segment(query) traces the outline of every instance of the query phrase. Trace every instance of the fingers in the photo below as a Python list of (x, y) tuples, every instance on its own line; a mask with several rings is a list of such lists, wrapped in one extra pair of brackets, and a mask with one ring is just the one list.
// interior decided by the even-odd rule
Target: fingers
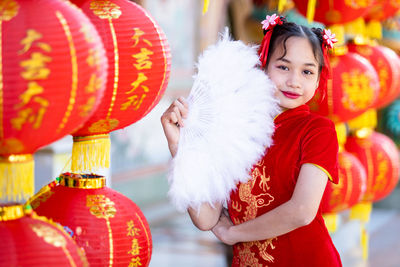
[(183, 127), (184, 125), (183, 119), (187, 118), (188, 112), (188, 104), (186, 100), (182, 97), (180, 97), (174, 101), (167, 110), (166, 110), (161, 118), (162, 123), (166, 125), (167, 124), (173, 124), (179, 127)]

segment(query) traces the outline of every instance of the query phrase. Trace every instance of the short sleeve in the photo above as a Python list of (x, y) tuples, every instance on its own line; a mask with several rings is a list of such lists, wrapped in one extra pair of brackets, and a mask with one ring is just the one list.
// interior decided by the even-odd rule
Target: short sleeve
[(312, 122), (301, 143), (301, 148), (300, 165), (307, 163), (313, 164), (315, 165), (326, 173), (331, 181), (336, 184), (338, 183), (338, 144), (336, 131), (333, 122), (324, 118), (318, 118)]

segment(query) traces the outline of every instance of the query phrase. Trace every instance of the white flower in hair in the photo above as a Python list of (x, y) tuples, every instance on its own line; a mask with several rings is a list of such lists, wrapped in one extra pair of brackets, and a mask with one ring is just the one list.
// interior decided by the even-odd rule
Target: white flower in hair
[(257, 47), (245, 45), (242, 41), (232, 41), (229, 36), (229, 32), (226, 28), (223, 38), (214, 45), (209, 47), (199, 58), (197, 67), (198, 71), (195, 77), (193, 86), (187, 99), (189, 109), (187, 117), (184, 121), (185, 126), (180, 129), (180, 138), (177, 153), (171, 163), (168, 178), (170, 186), (169, 197), (178, 210), (183, 211), (190, 207), (198, 210), (202, 203), (222, 203), (229, 200), (230, 192), (236, 188), (238, 182), (247, 182), (251, 176), (250, 172), (252, 167), (264, 155), (266, 148), (271, 145), (274, 128), (273, 117), (279, 113), (278, 101), (274, 96), (275, 86), (265, 73), (260, 67), (259, 57), (257, 53)]
[(267, 15), (265, 20), (264, 20), (261, 22), (262, 26), (263, 24), (262, 29), (266, 30), (269, 29), (270, 26), (273, 26), (280, 22), (280, 17), (275, 14), (274, 14), (271, 16)]

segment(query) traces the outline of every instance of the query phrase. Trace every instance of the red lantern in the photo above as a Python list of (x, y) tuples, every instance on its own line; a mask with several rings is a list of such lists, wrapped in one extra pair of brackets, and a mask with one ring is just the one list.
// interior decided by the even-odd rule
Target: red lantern
[[(321, 22), (327, 25), (336, 24), (342, 24), (353, 20), (363, 16), (369, 11), (371, 7), (375, 4), (376, 0), (356, 1), (338, 0), (332, 1), (334, 0), (325, 1), (327, 0), (317, 0), (314, 9), (318, 12), (315, 12), (314, 20)], [(305, 16), (307, 16), (308, 4), (311, 0), (294, 0), (297, 9)]]
[(391, 139), (381, 133), (373, 132), (368, 138), (359, 138), (355, 136), (349, 137), (346, 143), (346, 150), (354, 154), (358, 158), (365, 168), (367, 172), (367, 186), (363, 201), (367, 201), (367, 202), (380, 200), (388, 195), (395, 187), (399, 178), (399, 158), (396, 146)]
[(61, 226), (49, 221), (44, 217), (38, 216), (30, 210), (23, 209), (22, 205), (9, 205), (5, 206), (0, 206), (0, 261), (1, 266), (89, 266), (83, 250), (78, 247), (69, 235), (65, 233)]
[(400, 75), (400, 62), (398, 57), (396, 53), (392, 50), (386, 47), (377, 45), (361, 45), (349, 44), (349, 51), (359, 54), (367, 59), (372, 65), (375, 69), (378, 75), (380, 84), (379, 96), (374, 106), (376, 108), (381, 108), (387, 105), (391, 102), (398, 96), (399, 92), (400, 83), (398, 78)]
[(106, 70), (105, 52), (97, 32), (86, 16), (75, 7), (65, 1), (39, 0), (12, 0), (0, 2), (0, 31), (3, 36), (1, 44), (0, 63), (0, 197), (6, 196), (10, 199), (15, 200), (31, 196), (33, 192), (33, 164), (32, 155), (39, 147), (49, 144), (76, 129), (90, 116), (100, 101), (104, 90)]
[(80, 247), (84, 248), (90, 266), (148, 266), (151, 257), (152, 245), (151, 235), (148, 224), (144, 216), (136, 204), (126, 197), (112, 189), (105, 187), (105, 178), (97, 175), (83, 175), (84, 178), (74, 178), (74, 174), (66, 173), (60, 176), (59, 185), (52, 184), (34, 196), (30, 202), (33, 209), (40, 215), (46, 216), (70, 229), (73, 238)]
[(346, 121), (356, 117), (372, 106), (374, 104), (379, 93), (379, 82), (377, 74), (372, 65), (364, 58), (354, 53), (349, 52), (343, 55), (331, 56), (330, 61), (332, 69), (332, 80), (328, 81), (327, 95), (323, 97), (317, 93), (310, 103), (310, 108), (317, 113), (330, 118), (336, 123)]
[(364, 193), (366, 185), (366, 171), (364, 167), (356, 157), (345, 151), (341, 151), (339, 154), (339, 183), (335, 184), (328, 182), (322, 199), (321, 206), (322, 213), (336, 213), (342, 211), (351, 207), (359, 202)]
[(368, 13), (365, 17), (368, 20), (376, 20), (381, 21), (386, 19), (396, 14), (400, 9), (400, 1), (398, 0), (376, 0), (377, 3), (370, 9)]
[[(72, 160), (72, 171), (81, 171), (108, 167), (109, 161), (109, 141), (108, 132), (123, 128), (137, 121), (143, 117), (158, 103), (164, 92), (168, 83), (170, 68), (170, 50), (165, 36), (159, 26), (143, 8), (133, 2), (125, 0), (95, 1), (91, 0), (73, 0), (85, 13), (96, 27), (106, 48), (109, 65), (107, 86), (104, 98), (94, 114), (86, 123), (86, 124), (73, 134), (74, 138), (74, 144)], [(100, 148), (93, 148), (97, 143)]]

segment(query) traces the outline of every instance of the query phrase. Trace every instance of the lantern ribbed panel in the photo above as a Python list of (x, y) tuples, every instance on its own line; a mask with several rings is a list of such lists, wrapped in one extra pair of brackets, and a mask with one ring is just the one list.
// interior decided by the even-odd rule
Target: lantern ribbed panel
[[(337, 0), (316, 0), (315, 11), (313, 20), (320, 22), (327, 25), (336, 24), (342, 24), (353, 20), (363, 16), (368, 13), (368, 12), (376, 2), (376, 0), (357, 1)], [(311, 0), (294, 0), (295, 5), (298, 10), (302, 15), (307, 16), (308, 4)]]
[(395, 187), (399, 179), (399, 155), (396, 146), (392, 140), (383, 134), (374, 131), (368, 138), (358, 138), (354, 136), (348, 137), (346, 144), (346, 150), (353, 154), (358, 158), (365, 168), (367, 173), (367, 183), (366, 191), (362, 200), (368, 202), (380, 200), (390, 194)]
[[(75, 266), (79, 267), (84, 266), (89, 266), (83, 250), (78, 247), (69, 235), (65, 233), (61, 227), (49, 221), (44, 217), (40, 217), (34, 214), (29, 214), (15, 219), (7, 220), (0, 219), (0, 266)], [(0, 206), (1, 215), (4, 207)]]
[(366, 189), (366, 170), (359, 160), (353, 155), (345, 151), (340, 152), (338, 157), (339, 163), (339, 184), (334, 184), (329, 182), (325, 190), (321, 204), (322, 213), (334, 213), (342, 211), (351, 207), (360, 201)]
[[(76, 243), (85, 250), (90, 266), (127, 266), (132, 262), (140, 262), (141, 265), (135, 266), (148, 266), (150, 260), (152, 248), (152, 243), (150, 230), (147, 222), (143, 214), (137, 205), (129, 199), (116, 191), (106, 187), (93, 189), (75, 188), (71, 188), (60, 184), (49, 186), (40, 193), (32, 198), (31, 204), (34, 210), (39, 214), (47, 217), (69, 228)], [(66, 178), (71, 174), (65, 174)]]
[(332, 69), (332, 80), (328, 81), (327, 94), (321, 101), (321, 95), (317, 93), (315, 97), (309, 103), (311, 110), (323, 116), (327, 116), (336, 123), (347, 121), (360, 115), (374, 104), (379, 93), (379, 82), (377, 73), (371, 64), (363, 57), (354, 53), (349, 52), (345, 54), (337, 56), (331, 56), (330, 61)]
[[(105, 95), (101, 103), (93, 115), (80, 129), (73, 133), (73, 137), (89, 137), (107, 133), (125, 127), (141, 119), (159, 102), (168, 84), (171, 58), (169, 45), (165, 36), (161, 29), (151, 16), (140, 6), (130, 1), (124, 0), (96, 1), (80, 0), (71, 1), (81, 8), (90, 19), (98, 31), (104, 44), (109, 65)], [(71, 167), (73, 172), (86, 172), (109, 167), (109, 140), (96, 138), (92, 143), (88, 140), (84, 142), (74, 139), (74, 144)]]
[[(33, 168), (28, 172), (27, 166), (22, 166), (20, 161), (10, 160), (10, 156), (33, 154), (37, 149), (58, 139), (78, 128), (89, 118), (100, 101), (104, 91), (106, 74), (106, 62), (105, 52), (99, 36), (87, 17), (78, 9), (67, 1), (55, 0), (12, 0), (1, 2), (0, 20), (1, 46), (0, 61), (1, 67), (0, 76), (0, 162), (0, 179), (7, 179), (3, 184), (15, 183), (12, 195), (8, 194), (4, 188), (0, 188), (0, 198), (7, 198), (11, 200), (20, 200), (33, 194)], [(18, 185), (29, 183), (31, 189), (26, 191)], [(14, 181), (24, 179), (24, 183)], [(19, 164), (15, 169), (14, 164)]]
[(395, 99), (399, 95), (400, 81), (397, 77), (400, 77), (400, 61), (397, 55), (394, 51), (389, 48), (383, 46), (375, 45), (349, 45), (349, 51), (354, 52), (362, 56), (368, 60), (375, 69), (378, 75), (380, 86), (379, 95), (374, 105), (375, 108), (381, 108), (387, 105)]

